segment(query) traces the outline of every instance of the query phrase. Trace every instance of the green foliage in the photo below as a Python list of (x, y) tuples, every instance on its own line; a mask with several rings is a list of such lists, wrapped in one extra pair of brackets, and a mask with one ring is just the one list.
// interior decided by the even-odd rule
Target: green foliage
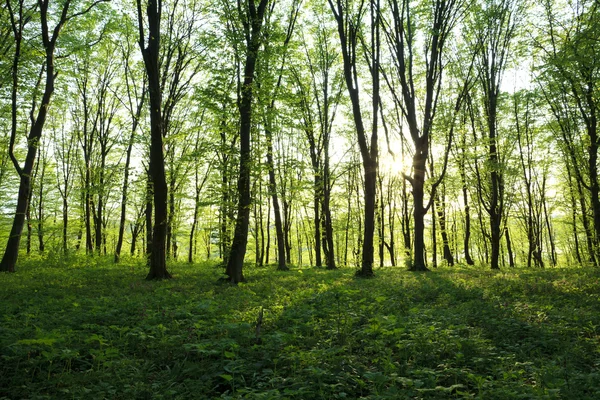
[[(426, 274), (411, 274), (399, 269), (380, 269), (377, 280), (355, 280), (351, 270), (297, 269), (287, 273), (274, 273), (272, 268), (246, 268), (247, 283), (238, 285), (216, 284), (220, 271), (214, 264), (190, 265), (177, 264), (170, 267), (177, 279), (158, 282), (141, 281), (146, 267), (141, 264), (111, 264), (108, 259), (73, 258), (65, 262), (27, 261), (16, 274), (0, 274), (0, 360), (0, 398), (106, 398), (117, 399), (172, 398), (328, 399), (341, 398), (477, 398), (494, 399), (523, 398), (574, 399), (597, 398), (600, 394), (599, 354), (600, 314), (597, 308), (600, 271), (588, 269), (494, 273), (468, 269), (442, 269)], [(258, 334), (255, 324), (262, 308), (265, 314)]]

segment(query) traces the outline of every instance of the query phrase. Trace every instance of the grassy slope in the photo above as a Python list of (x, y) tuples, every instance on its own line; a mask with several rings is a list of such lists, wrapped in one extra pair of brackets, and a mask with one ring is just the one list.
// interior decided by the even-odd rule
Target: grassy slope
[[(15, 274), (0, 274), (0, 398), (84, 398), (88, 399), (199, 398), (295, 398), (299, 399), (368, 398), (474, 398), (497, 399), (536, 398), (600, 398), (600, 328), (599, 287), (600, 271), (587, 269), (521, 270), (499, 273), (470, 269), (444, 269), (423, 275), (397, 269), (379, 270), (375, 279), (356, 280), (351, 269), (336, 271), (308, 269), (279, 273), (273, 268), (247, 268), (248, 283), (235, 287), (217, 281), (220, 271), (212, 264), (190, 266), (179, 264), (170, 268), (177, 278), (166, 282), (144, 282), (144, 266), (99, 264), (46, 266), (34, 262), (24, 266)], [(264, 311), (260, 345), (256, 341), (255, 324), (261, 306)]]

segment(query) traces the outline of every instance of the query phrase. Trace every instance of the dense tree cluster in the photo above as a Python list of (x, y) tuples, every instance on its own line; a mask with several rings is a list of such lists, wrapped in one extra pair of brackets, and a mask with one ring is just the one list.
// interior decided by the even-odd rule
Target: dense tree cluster
[(19, 252), (112, 254), (116, 263), (125, 256), (148, 258), (149, 278), (169, 278), (168, 260), (221, 257), (229, 281), (242, 282), (244, 259), (286, 270), (291, 265), (356, 266), (362, 276), (372, 276), (374, 266), (405, 264), (414, 271), (439, 266), (438, 252), (448, 266), (458, 263), (485, 265), (493, 269), (517, 265), (598, 264), (600, 260), (600, 181), (598, 176), (600, 52), (600, 6), (597, 1), (443, 0), (218, 0), (137, 0), (135, 5), (123, 1), (7, 0), (0, 7), (0, 240), (5, 249), (0, 270), (14, 271)]

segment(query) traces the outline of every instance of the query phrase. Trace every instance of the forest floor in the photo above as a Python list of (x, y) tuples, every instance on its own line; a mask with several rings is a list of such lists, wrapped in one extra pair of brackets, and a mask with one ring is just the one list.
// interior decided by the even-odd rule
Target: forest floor
[[(480, 398), (485, 399), (600, 399), (600, 269), (505, 270), (495, 273), (479, 268), (442, 268), (429, 273), (412, 273), (396, 267), (377, 270), (375, 279), (357, 279), (352, 268), (330, 271), (313, 267), (277, 273), (274, 267), (245, 267), (247, 282), (236, 287), (218, 280), (222, 271), (212, 263), (189, 265), (181, 263), (169, 267), (176, 279), (157, 282), (144, 281), (146, 268), (139, 262), (114, 265), (104, 259), (75, 259), (51, 262), (24, 261), (15, 274), (0, 274), (0, 399), (201, 399), (205, 398), (292, 399), (414, 399)], [(261, 309), (263, 315), (258, 336), (256, 327)]]

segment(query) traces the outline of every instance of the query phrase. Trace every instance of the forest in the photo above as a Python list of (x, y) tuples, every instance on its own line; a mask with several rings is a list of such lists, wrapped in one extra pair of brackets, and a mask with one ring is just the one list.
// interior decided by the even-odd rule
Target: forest
[(597, 398), (599, 376), (600, 180), (598, 173), (600, 90), (600, 2), (594, 0), (170, 0), (4, 0), (0, 6), (0, 252), (0, 303), (0, 398)]

